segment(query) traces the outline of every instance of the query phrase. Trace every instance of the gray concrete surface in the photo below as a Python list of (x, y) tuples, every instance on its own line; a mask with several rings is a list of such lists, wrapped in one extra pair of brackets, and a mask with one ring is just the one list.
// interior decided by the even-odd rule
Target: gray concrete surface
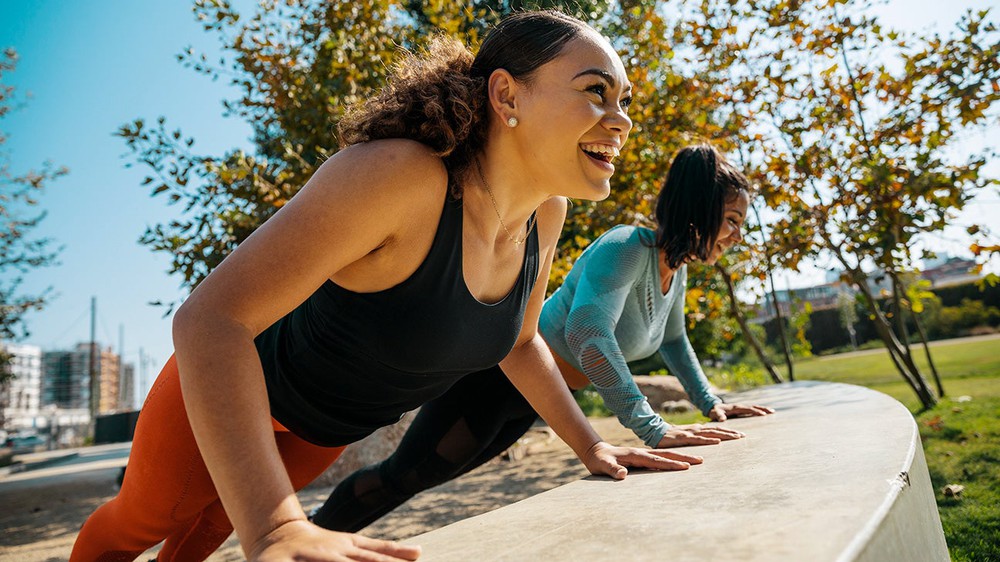
[(744, 431), (748, 437), (722, 446), (683, 450), (704, 456), (705, 464), (675, 473), (633, 473), (620, 483), (599, 477), (580, 480), (502, 508), (415, 537), (405, 542), (422, 545), (425, 561), (564, 560), (700, 560), (726, 559), (771, 561), (898, 560), (948, 560), (948, 554), (913, 416), (896, 400), (875, 391), (850, 385), (809, 381), (768, 387), (727, 397), (727, 402), (746, 401), (776, 407), (774, 416), (732, 420), (726, 425)]

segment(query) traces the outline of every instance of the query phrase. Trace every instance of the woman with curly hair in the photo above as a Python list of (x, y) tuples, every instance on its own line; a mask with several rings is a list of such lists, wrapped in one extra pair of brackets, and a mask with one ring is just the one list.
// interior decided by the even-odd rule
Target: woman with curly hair
[[(701, 145), (683, 148), (673, 160), (655, 209), (657, 231), (635, 226), (616, 226), (592, 242), (574, 264), (563, 285), (543, 304), (539, 330), (552, 352), (566, 385), (577, 390), (592, 384), (621, 423), (651, 447), (706, 445), (743, 437), (742, 433), (718, 426), (670, 426), (650, 406), (631, 375), (626, 362), (659, 353), (703, 414), (718, 422), (731, 417), (771, 414), (771, 408), (746, 404), (726, 404), (713, 395), (686, 334), (684, 307), (688, 261), (714, 264), (728, 248), (742, 240), (741, 230), (749, 202), (749, 182), (711, 146)], [(311, 520), (326, 528), (355, 533), (417, 494), (472, 470), (513, 445), (539, 417), (497, 366), (459, 381), (442, 396), (423, 406), (395, 452), (383, 462), (361, 469), (342, 481)]]
[(497, 364), (593, 473), (623, 477), (627, 466), (679, 471), (701, 459), (669, 452), (615, 447), (601, 441), (576, 406), (537, 328), (547, 278), (566, 209), (565, 197), (599, 200), (609, 194), (613, 163), (632, 126), (626, 112), (630, 88), (622, 63), (605, 38), (580, 21), (556, 12), (524, 12), (505, 19), (486, 37), (476, 58), (454, 41), (437, 40), (424, 55), (407, 57), (386, 89), (358, 108), (339, 125), (344, 148), (323, 164), (303, 189), (227, 258), (192, 293), (173, 320), (175, 353), (151, 389), (137, 426), (129, 467), (118, 496), (98, 509), (83, 526), (70, 560), (131, 560), (165, 538), (158, 560), (204, 560), (235, 529), (249, 560), (414, 560), (419, 548), (326, 530), (309, 522), (295, 494), (337, 458), (343, 448), (447, 390), (461, 377)]

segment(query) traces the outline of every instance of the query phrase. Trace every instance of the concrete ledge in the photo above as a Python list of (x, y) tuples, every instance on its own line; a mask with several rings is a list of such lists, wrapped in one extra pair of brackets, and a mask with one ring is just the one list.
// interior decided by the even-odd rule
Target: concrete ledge
[(739, 560), (880, 561), (884, 560), (935, 561), (949, 558), (917, 430), (912, 416), (901, 404), (886, 395), (857, 386), (830, 383), (802, 382), (763, 388), (727, 397), (728, 401), (746, 401), (774, 406), (778, 412), (770, 417), (733, 420), (726, 424), (747, 433), (748, 438), (715, 446), (683, 449), (705, 457), (705, 464), (679, 473), (634, 473), (621, 483), (602, 478), (587, 478), (405, 541), (423, 546), (422, 561), (565, 560)]

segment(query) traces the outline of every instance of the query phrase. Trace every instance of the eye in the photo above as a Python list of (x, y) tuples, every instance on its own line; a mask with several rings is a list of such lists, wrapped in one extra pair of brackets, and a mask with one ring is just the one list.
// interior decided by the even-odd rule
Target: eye
[(633, 100), (633, 96), (629, 96), (625, 98), (624, 98), (619, 102), (620, 106), (624, 109), (628, 109), (631, 104)]
[(594, 93), (598, 95), (603, 103), (605, 99), (606, 85), (598, 83), (590, 86), (586, 88), (586, 91)]

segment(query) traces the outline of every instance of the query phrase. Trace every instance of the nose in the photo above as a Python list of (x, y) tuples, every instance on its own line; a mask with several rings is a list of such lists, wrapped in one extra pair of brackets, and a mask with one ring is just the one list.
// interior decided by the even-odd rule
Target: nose
[(604, 126), (609, 129), (616, 132), (626, 138), (633, 125), (632, 121), (622, 106), (616, 102), (613, 110), (607, 113), (604, 122)]
[(738, 227), (734, 227), (733, 231), (730, 236), (734, 244), (742, 242), (743, 238), (742, 229)]

